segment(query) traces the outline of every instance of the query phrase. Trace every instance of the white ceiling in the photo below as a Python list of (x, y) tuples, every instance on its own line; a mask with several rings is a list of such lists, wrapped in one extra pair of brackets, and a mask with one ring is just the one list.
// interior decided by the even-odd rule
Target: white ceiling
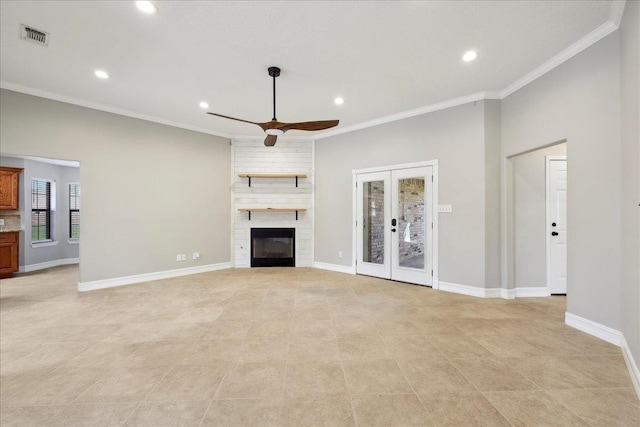
[[(283, 68), (278, 83), (278, 120), (287, 122), (340, 119), (339, 132), (392, 115), (487, 91), (499, 93), (584, 38), (593, 39), (621, 8), (610, 1), (480, 1), (264, 2), (154, 2), (159, 9), (156, 15), (142, 15), (131, 1), (88, 2), (82, 1), (0, 2), (0, 74), (2, 87), (221, 135), (263, 135), (259, 127), (205, 115), (197, 103), (207, 100), (211, 111), (254, 121), (268, 121), (272, 118), (271, 80), (265, 69), (273, 65)], [(46, 48), (20, 39), (20, 23), (51, 33), (50, 42)], [(463, 53), (471, 49), (478, 51), (479, 59), (469, 64), (460, 60)], [(102, 82), (93, 76), (94, 69), (105, 69), (112, 77)], [(333, 105), (335, 96), (345, 97), (344, 106)], [(305, 135), (292, 131), (286, 135)]]

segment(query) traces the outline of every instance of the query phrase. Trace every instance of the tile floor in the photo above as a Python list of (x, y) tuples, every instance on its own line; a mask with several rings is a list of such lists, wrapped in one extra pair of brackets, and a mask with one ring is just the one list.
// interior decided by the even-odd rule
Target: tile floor
[(311, 269), (258, 269), (228, 270), (84, 293), (76, 293), (77, 267), (71, 265), (1, 281), (0, 289), (1, 353), (1, 426), (332, 426), (522, 426), (529, 425), (640, 426), (640, 404), (633, 388), (619, 348), (568, 327), (563, 322), (566, 298), (480, 299), (394, 282)]

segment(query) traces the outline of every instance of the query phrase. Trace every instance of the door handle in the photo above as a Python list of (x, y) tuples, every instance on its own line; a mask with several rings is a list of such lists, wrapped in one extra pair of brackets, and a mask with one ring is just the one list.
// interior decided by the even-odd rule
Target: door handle
[(395, 218), (393, 218), (391, 222), (391, 224), (394, 228), (396, 226), (397, 222)]
[(557, 236), (559, 233), (554, 231), (550, 234), (553, 236)]

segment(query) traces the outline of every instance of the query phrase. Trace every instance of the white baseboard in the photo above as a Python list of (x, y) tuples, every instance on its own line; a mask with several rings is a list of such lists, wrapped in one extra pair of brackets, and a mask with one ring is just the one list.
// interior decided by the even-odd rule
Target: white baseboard
[(313, 262), (313, 267), (315, 268), (332, 271), (344, 273), (349, 274), (356, 274), (354, 267), (350, 266), (345, 266), (327, 263), (319, 262)]
[(640, 371), (631, 353), (625, 338), (623, 334), (621, 337), (621, 347), (624, 359), (637, 395), (640, 400)]
[(202, 273), (231, 268), (231, 262), (212, 264), (187, 268), (164, 271), (107, 279), (78, 283), (78, 291), (82, 292), (87, 291), (114, 287), (139, 283), (182, 276)]
[(514, 289), (508, 289), (500, 288), (500, 297), (504, 299), (515, 299), (516, 297), (516, 290)]
[(19, 272), (22, 273), (30, 272), (64, 265), (79, 264), (79, 258), (68, 258), (66, 259), (62, 259), (56, 260), (40, 263), (27, 265), (19, 267)]
[(515, 287), (515, 297), (519, 298), (524, 297), (547, 297), (551, 295), (549, 292), (547, 287)]
[(613, 344), (617, 346), (621, 346), (622, 338), (621, 332), (606, 326), (576, 315), (566, 312), (565, 313), (565, 322), (567, 325)]
[(438, 289), (444, 291), (465, 295), (484, 298), (487, 297), (486, 294), (487, 289), (483, 288), (466, 285), (451, 283), (440, 280), (438, 284)]

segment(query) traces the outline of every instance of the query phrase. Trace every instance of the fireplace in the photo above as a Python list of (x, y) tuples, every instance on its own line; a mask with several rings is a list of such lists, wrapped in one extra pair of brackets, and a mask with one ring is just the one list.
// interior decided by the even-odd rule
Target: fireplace
[(282, 266), (295, 267), (295, 228), (251, 228), (251, 267), (278, 267)]

